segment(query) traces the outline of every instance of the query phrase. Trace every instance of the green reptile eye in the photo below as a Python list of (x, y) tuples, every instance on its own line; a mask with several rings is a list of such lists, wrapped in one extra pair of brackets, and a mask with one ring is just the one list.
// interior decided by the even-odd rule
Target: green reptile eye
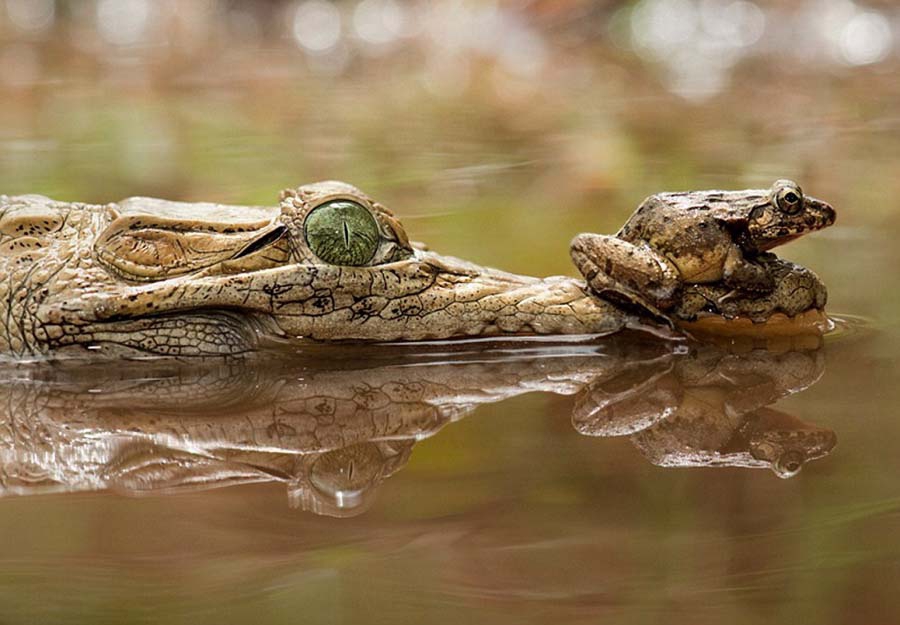
[(306, 240), (312, 252), (320, 259), (326, 263), (349, 266), (363, 266), (371, 261), (377, 250), (380, 236), (378, 226), (374, 218), (368, 210), (359, 204), (348, 200), (334, 200), (318, 207), (309, 214), (304, 225)]

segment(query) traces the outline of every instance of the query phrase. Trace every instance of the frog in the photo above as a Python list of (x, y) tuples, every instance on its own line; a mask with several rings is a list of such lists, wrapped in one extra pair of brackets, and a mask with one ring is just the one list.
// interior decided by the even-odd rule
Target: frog
[(769, 250), (835, 223), (835, 209), (824, 201), (805, 195), (797, 183), (788, 179), (778, 179), (769, 188), (728, 191), (717, 190), (661, 193), (646, 198), (615, 235), (584, 233), (575, 237), (570, 248), (572, 258), (594, 293), (619, 305), (639, 309), (664, 322), (671, 322), (670, 311), (677, 306), (684, 288), (691, 285), (716, 285), (721, 293), (717, 303), (725, 305), (729, 300), (766, 296), (777, 287), (777, 274), (769, 269)]

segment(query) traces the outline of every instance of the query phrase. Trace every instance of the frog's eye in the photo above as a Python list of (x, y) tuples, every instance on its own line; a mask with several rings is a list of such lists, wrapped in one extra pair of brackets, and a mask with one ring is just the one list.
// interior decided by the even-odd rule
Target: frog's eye
[(378, 225), (370, 211), (358, 203), (347, 200), (334, 200), (321, 205), (310, 212), (305, 221), (304, 228), (307, 243), (312, 252), (321, 260), (330, 264), (350, 266), (362, 266), (371, 262), (379, 246), (380, 236)]
[(786, 186), (778, 189), (775, 198), (776, 203), (779, 209), (788, 214), (797, 214), (803, 209), (803, 198), (802, 191), (797, 186)]

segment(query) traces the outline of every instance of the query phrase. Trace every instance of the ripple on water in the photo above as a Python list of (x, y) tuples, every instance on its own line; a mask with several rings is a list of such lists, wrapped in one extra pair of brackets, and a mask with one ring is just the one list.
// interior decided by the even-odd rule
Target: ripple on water
[(829, 326), (824, 336), (825, 340), (829, 343), (854, 337), (870, 335), (878, 329), (878, 323), (874, 319), (858, 315), (840, 314), (828, 314)]

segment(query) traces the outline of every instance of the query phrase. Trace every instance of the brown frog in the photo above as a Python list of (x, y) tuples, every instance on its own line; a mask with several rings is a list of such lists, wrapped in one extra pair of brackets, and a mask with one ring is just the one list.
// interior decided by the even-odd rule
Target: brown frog
[(669, 319), (667, 312), (677, 305), (683, 286), (716, 283), (724, 287), (718, 303), (723, 304), (730, 299), (770, 294), (775, 289), (777, 279), (762, 260), (766, 251), (813, 231), (833, 225), (836, 211), (827, 203), (804, 195), (799, 185), (789, 180), (777, 180), (769, 190), (707, 191), (656, 194), (646, 199), (616, 235), (582, 234), (573, 239), (571, 253), (574, 261), (596, 294), (615, 302), (639, 306), (661, 319)]

